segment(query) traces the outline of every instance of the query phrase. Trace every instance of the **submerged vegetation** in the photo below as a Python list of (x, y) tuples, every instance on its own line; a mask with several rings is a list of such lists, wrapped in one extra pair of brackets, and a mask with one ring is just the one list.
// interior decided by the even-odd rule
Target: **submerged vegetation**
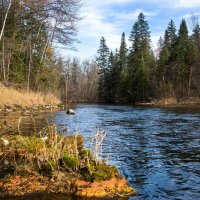
[[(1, 196), (14, 195), (21, 195), (29, 193), (45, 191), (68, 193), (79, 196), (99, 197), (106, 196), (130, 195), (136, 193), (120, 175), (116, 168), (108, 165), (102, 161), (98, 160), (97, 149), (101, 147), (99, 142), (95, 142), (96, 147), (92, 148), (91, 150), (84, 148), (84, 139), (82, 135), (78, 134), (71, 136), (67, 136), (57, 133), (55, 125), (51, 124), (38, 135), (24, 136), (20, 135), (2, 136), (0, 142), (0, 186)], [(98, 138), (104, 133), (99, 130), (93, 139), (101, 142)], [(100, 184), (98, 188), (94, 187), (93, 183)], [(94, 153), (92, 149), (96, 152), (96, 157), (93, 156)]]

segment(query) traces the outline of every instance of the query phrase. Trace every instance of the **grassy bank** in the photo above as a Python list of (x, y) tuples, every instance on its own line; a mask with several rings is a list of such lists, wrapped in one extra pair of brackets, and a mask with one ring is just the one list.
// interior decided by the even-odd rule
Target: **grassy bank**
[(55, 125), (52, 124), (45, 128), (38, 134), (27, 136), (23, 136), (18, 134), (8, 135), (4, 135), (0, 137), (0, 197), (15, 196), (25, 195), (40, 192), (66, 193), (77, 196), (86, 197), (102, 197), (125, 196), (136, 194), (136, 191), (128, 185), (127, 181), (121, 176), (116, 168), (105, 163), (99, 160), (99, 156), (101, 152), (101, 148), (102, 142), (105, 136), (105, 132), (98, 131), (92, 139), (91, 148), (90, 150), (84, 147), (84, 139), (82, 135), (76, 134), (72, 136), (64, 136), (61, 134), (57, 133)]
[(24, 108), (33, 106), (34, 105), (40, 105), (55, 104), (59, 104), (60, 102), (60, 100), (54, 96), (55, 95), (48, 93), (50, 94), (39, 93), (28, 91), (21, 90), (17, 90), (12, 88), (8, 88), (1, 86), (0, 87), (0, 108), (9, 107), (20, 107)]
[(152, 105), (160, 106), (181, 105), (200, 105), (200, 98), (196, 97), (187, 97), (179, 99), (172, 97), (170, 98), (157, 99), (152, 102)]

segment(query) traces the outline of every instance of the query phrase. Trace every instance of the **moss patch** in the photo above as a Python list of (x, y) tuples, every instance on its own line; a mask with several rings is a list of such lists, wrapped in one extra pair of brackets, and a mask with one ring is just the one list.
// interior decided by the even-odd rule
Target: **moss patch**
[(87, 181), (91, 182), (98, 181), (110, 180), (112, 178), (116, 177), (120, 177), (119, 173), (116, 167), (107, 165), (108, 164), (102, 163), (94, 164), (91, 163), (81, 169), (81, 174), (84, 180)]
[(64, 168), (68, 169), (66, 170), (70, 170), (74, 171), (74, 172), (78, 170), (79, 162), (79, 161), (78, 157), (77, 157), (73, 155), (66, 154), (62, 157), (62, 161)]

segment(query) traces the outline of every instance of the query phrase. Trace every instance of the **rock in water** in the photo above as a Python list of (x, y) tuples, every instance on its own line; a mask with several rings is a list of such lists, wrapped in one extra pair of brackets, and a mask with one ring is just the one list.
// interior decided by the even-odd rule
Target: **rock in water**
[(66, 113), (69, 115), (75, 115), (76, 114), (74, 110), (70, 109), (69, 110), (68, 108)]

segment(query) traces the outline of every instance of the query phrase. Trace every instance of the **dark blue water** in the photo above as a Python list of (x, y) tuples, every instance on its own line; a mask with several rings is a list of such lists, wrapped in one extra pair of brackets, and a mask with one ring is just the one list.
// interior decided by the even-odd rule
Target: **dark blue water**
[(138, 195), (129, 199), (200, 199), (200, 108), (172, 108), (166, 109), (162, 108), (151, 108), (124, 106), (100, 105), (77, 105), (75, 109), (77, 114), (74, 116), (69, 116), (63, 111), (57, 112), (54, 120), (58, 125), (58, 129), (68, 129), (69, 134), (75, 131), (83, 134), (86, 138), (86, 145), (89, 145), (87, 139), (93, 136), (98, 128), (106, 131), (107, 136), (104, 142), (102, 159), (107, 159), (109, 163), (116, 166), (124, 177), (128, 180), (131, 185), (138, 190)]

